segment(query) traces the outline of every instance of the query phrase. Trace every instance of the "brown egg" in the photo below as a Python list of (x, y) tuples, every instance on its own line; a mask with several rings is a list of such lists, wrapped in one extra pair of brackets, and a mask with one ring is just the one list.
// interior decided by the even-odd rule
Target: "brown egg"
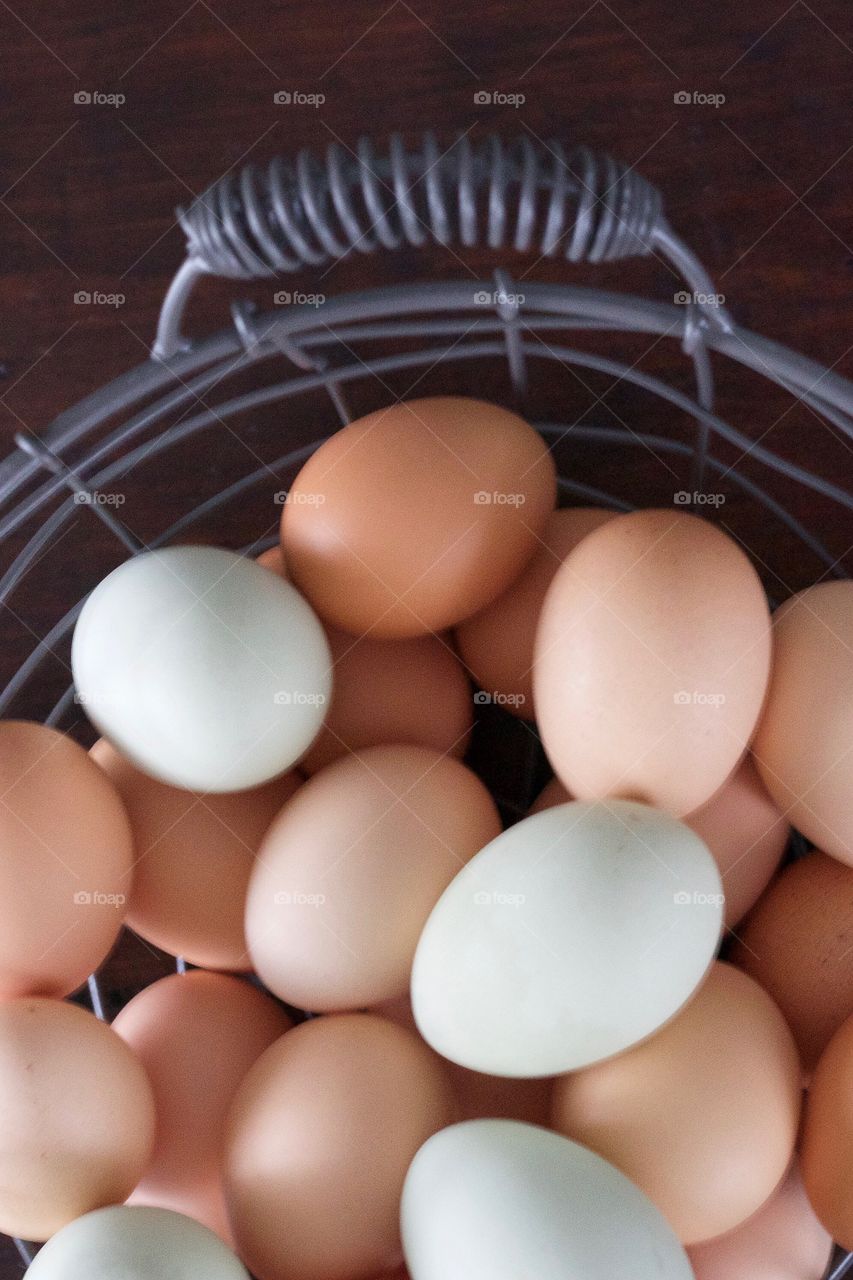
[(34, 723), (7, 721), (0, 723), (0, 848), (0, 997), (34, 993), (60, 997), (77, 989), (107, 956), (119, 933), (132, 880), (133, 844), (128, 818), (115, 788), (75, 742), (52, 729)]
[(795, 1163), (780, 1189), (746, 1223), (721, 1237), (692, 1247), (688, 1255), (696, 1280), (823, 1280), (832, 1252), (832, 1241), (809, 1204), (798, 1167)]
[(785, 867), (740, 927), (729, 958), (757, 980), (774, 997), (791, 1028), (807, 1073), (812, 1069), (835, 1031), (853, 1011), (853, 869), (817, 851)]
[(774, 664), (767, 702), (753, 745), (756, 762), (771, 795), (796, 828), (827, 853), (853, 866), (853, 684), (853, 582), (847, 581), (823, 582), (790, 598), (773, 614)]
[(681, 816), (707, 803), (736, 767), (754, 730), (766, 689), (770, 660), (770, 623), (766, 600), (757, 574), (738, 545), (708, 522), (676, 511), (648, 510), (615, 517), (583, 539), (560, 568), (546, 596), (536, 640), (534, 678), (536, 720), (555, 773), (578, 800), (590, 800), (613, 795), (642, 800)]
[(619, 1056), (560, 1079), (555, 1083), (554, 1126), (561, 1132), (598, 1152), (630, 1177), (656, 1204), (684, 1243), (691, 1244), (722, 1234), (743, 1222), (769, 1198), (784, 1177), (794, 1151), (800, 1108), (800, 1066), (791, 1034), (774, 1002), (757, 984), (732, 966), (717, 963), (691, 1002), (655, 1036)]
[(372, 636), (355, 637), (327, 625), (326, 632), (333, 658), (333, 698), (323, 727), (299, 767), (310, 774), (348, 752), (386, 743), (408, 743), (430, 747), (441, 753), (462, 756), (467, 748), (473, 717), (472, 692), (467, 675), (446, 637), (428, 635), (396, 640), (376, 640)]
[[(550, 1123), (553, 1086), (553, 1078), (513, 1078), (492, 1076), (471, 1070), (442, 1058), (441, 1062), (453, 1090), (458, 1119), (503, 1118), (547, 1127)], [(421, 1039), (412, 1011), (410, 999), (408, 995), (373, 1006), (370, 1011), (409, 1029)]]
[(810, 1200), (824, 1226), (845, 1249), (853, 1251), (853, 1016), (836, 1032), (820, 1059), (807, 1096), (801, 1160), (805, 1186)]
[(460, 653), (480, 688), (501, 699), (507, 710), (522, 718), (533, 719), (533, 660), (536, 629), (547, 590), (563, 561), (585, 535), (612, 518), (613, 512), (596, 508), (569, 508), (552, 512), (541, 533), (536, 553), (519, 578), (500, 596), (480, 612), (460, 625), (456, 633)]
[(725, 897), (725, 924), (730, 927), (736, 925), (755, 903), (778, 867), (790, 837), (790, 828), (767, 792), (751, 758), (747, 756), (737, 770), (711, 800), (684, 820), (707, 844), (721, 872)]
[(240, 1083), (259, 1056), (292, 1026), (292, 1021), (273, 999), (247, 982), (233, 977), (199, 971), (159, 979), (135, 996), (116, 1017), (112, 1028), (129, 1045), (146, 1070), (153, 1089), (157, 1120), (155, 1145), (143, 1174), (129, 1202), (168, 1208), (195, 1218), (231, 1243), (222, 1187), (225, 1119)]
[(416, 943), (433, 905), (460, 868), (502, 829), (493, 800), (479, 779), (460, 762), (425, 748), (410, 746), (371, 747), (334, 762), (307, 782), (279, 814), (262, 843), (247, 898), (246, 930), (254, 967), (269, 989), (295, 1006), (320, 1012), (362, 1008), (406, 992)]
[(481, 609), (508, 587), (536, 551), (538, 536), (554, 503), (556, 488), (553, 460), (539, 434), (518, 416), (502, 408), (469, 398), (440, 397), (395, 404), (354, 422), (327, 440), (305, 464), (292, 486), (282, 519), (282, 541), (289, 575), (324, 619), (353, 634), (370, 633), (376, 638), (409, 636), (444, 630)]
[(256, 557), (256, 563), (271, 570), (280, 576), (285, 577), (285, 573), (283, 557), (280, 545), (275, 545), (262, 553)]
[(0, 1002), (0, 1231), (29, 1240), (43, 1241), (72, 1220), (96, 1208), (123, 1201), (137, 1181), (151, 1151), (154, 1135), (154, 1105), (151, 1088), (142, 1065), (109, 1027), (76, 1005), (43, 998), (31, 997)]
[(136, 846), (134, 881), (127, 909), (127, 923), (144, 938), (172, 954), (181, 955), (193, 964), (222, 969), (246, 970), (251, 967), (244, 932), (245, 902), (249, 879), (260, 841), (276, 814), (301, 783), (300, 776), (292, 772), (255, 789), (234, 793), (201, 794), (172, 787), (138, 770), (102, 738), (90, 753), (117, 789), (129, 813)]
[(345, 1280), (377, 1274), (400, 1263), (399, 1204), (404, 1178), (413, 1156), (427, 1138), (454, 1119), (452, 1095), (437, 1057), (406, 1030), (373, 1015), (353, 1014), (316, 1018), (294, 1029), (272, 1046), (251, 1069), (233, 1104), (227, 1136), (226, 1191), (238, 1252), (259, 1280)]
[(534, 802), (529, 811), (529, 816), (564, 803), (568, 802), (573, 798), (558, 778), (554, 777), (546, 785)]

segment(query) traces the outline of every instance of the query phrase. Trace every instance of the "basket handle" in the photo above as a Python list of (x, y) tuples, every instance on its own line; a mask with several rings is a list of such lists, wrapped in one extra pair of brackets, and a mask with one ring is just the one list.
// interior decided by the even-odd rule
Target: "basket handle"
[(528, 251), (573, 262), (598, 263), (657, 253), (669, 260), (690, 287), (699, 309), (728, 332), (731, 322), (716, 301), (710, 278), (690, 250), (674, 235), (664, 216), (661, 192), (634, 170), (605, 154), (581, 147), (568, 150), (559, 142), (539, 143), (524, 135), (506, 142), (492, 135), (474, 144), (465, 133), (443, 152), (433, 134), (425, 132), (419, 146), (407, 147), (397, 133), (379, 153), (369, 139), (363, 137), (352, 152), (334, 141), (321, 158), (305, 149), (292, 161), (277, 156), (263, 171), (251, 165), (221, 177), (177, 217), (187, 236), (187, 257), (169, 287), (161, 312), (153, 355), (165, 361), (191, 345), (179, 333), (184, 309), (197, 280), (204, 274), (244, 280), (267, 278), (342, 259), (353, 253), (434, 244)]

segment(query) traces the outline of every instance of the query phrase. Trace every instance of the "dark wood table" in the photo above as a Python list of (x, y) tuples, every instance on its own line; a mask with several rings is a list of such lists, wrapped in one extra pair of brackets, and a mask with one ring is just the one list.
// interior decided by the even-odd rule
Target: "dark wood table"
[[(849, 299), (853, 267), (853, 137), (850, 133), (850, 86), (853, 81), (853, 12), (846, 0), (720, 0), (678, 4), (657, 0), (582, 0), (450, 6), (440, 0), (267, 0), (167, 2), (0, 0), (3, 128), (0, 150), (2, 298), (0, 446), (7, 453), (18, 430), (40, 433), (60, 410), (147, 356), (162, 295), (184, 249), (172, 210), (240, 161), (400, 129), (410, 138), (430, 126), (447, 142), (461, 129), (580, 141), (616, 153), (662, 186), (674, 226), (699, 250), (738, 321), (853, 376)], [(721, 384), (722, 405), (745, 430), (841, 484), (853, 480), (852, 450), (801, 406), (792, 411), (758, 379), (737, 375)], [(61, 591), (81, 585), (102, 532), (94, 521), (73, 555), (59, 546), (28, 581), (26, 609), (2, 620), (4, 681), (53, 619)], [(460, 262), (444, 250), (352, 257), (323, 276), (325, 294), (397, 280), (460, 276)], [(781, 596), (815, 578), (814, 560), (786, 541), (783, 556), (760, 509), (737, 511), (742, 537), (771, 568), (771, 590)], [(672, 298), (672, 277), (652, 261), (593, 271), (550, 262), (535, 266), (536, 278), (594, 283)], [(785, 498), (841, 558), (853, 542), (851, 523), (829, 504), (786, 490)], [(190, 316), (194, 333), (226, 325), (228, 300), (254, 291), (211, 282), (200, 290)], [(605, 382), (594, 410), (655, 424), (653, 404)], [(149, 955), (131, 941), (124, 944), (111, 977), (116, 998), (131, 989)], [(172, 475), (146, 492), (145, 528), (156, 528), (161, 504), (182, 480)], [(638, 464), (631, 486), (637, 501), (657, 500), (656, 478)], [(483, 252), (463, 251), (464, 267), (485, 275), (495, 263)], [(121, 306), (75, 303), (78, 292), (123, 295)], [(585, 414), (584, 392), (564, 384), (573, 417)], [(321, 104), (274, 102), (280, 92), (324, 96)], [(8, 1248), (0, 1261), (1, 1280), (21, 1274)], [(671, 372), (677, 353), (652, 355)], [(293, 283), (303, 290), (317, 284), (307, 272)]]

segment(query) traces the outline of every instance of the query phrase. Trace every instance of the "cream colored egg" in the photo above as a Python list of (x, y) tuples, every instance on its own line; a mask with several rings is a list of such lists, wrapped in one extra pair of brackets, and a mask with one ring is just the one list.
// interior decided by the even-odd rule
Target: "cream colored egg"
[(475, 1120), (451, 1126), (430, 1138), (414, 1157), (405, 1182), (401, 1210), (404, 1253), (413, 1280), (576, 1280), (692, 1280), (692, 1271), (682, 1247), (657, 1209), (626, 1177), (600, 1157), (565, 1138), (537, 1127), (504, 1120)]
[(492, 841), (456, 876), (433, 909), (416, 950), (412, 976), (412, 1003), (419, 1030), (432, 1047), (451, 1060), (482, 1073), (511, 1076), (546, 1076), (568, 1071), (616, 1054), (653, 1033), (687, 1001), (706, 974), (720, 938), (723, 899), (718, 868), (704, 843), (682, 823), (650, 807), (626, 801), (565, 804), (526, 818)]
[(232, 552), (205, 546), (180, 546), (139, 555), (116, 568), (89, 596), (75, 628), (71, 662), (79, 697), (93, 723), (131, 762), (160, 780), (189, 790), (224, 792), (254, 787), (285, 771), (307, 748), (319, 730), (331, 691), (331, 660), (322, 625), (296, 589), (278, 576)]
[(248, 1273), (231, 1251), (209, 1230), (184, 1215), (160, 1208), (113, 1206), (87, 1214), (64, 1227), (40, 1251), (26, 1273), (26, 1280), (250, 1280)]

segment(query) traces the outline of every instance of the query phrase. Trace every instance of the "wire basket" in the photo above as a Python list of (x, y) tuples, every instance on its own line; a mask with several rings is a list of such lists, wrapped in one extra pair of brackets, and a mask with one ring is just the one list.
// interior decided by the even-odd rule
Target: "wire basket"
[[(75, 599), (81, 582), (89, 590), (122, 558), (179, 540), (238, 541), (246, 554), (258, 554), (278, 538), (275, 506), (303, 462), (332, 431), (370, 409), (427, 382), (483, 396), (511, 400), (541, 431), (557, 458), (561, 505), (579, 501), (630, 511), (641, 461), (652, 455), (668, 471), (668, 502), (691, 503), (718, 515), (724, 485), (736, 504), (762, 507), (783, 548), (794, 540), (814, 562), (813, 577), (846, 576), (838, 558), (800, 515), (817, 508), (826, 522), (851, 521), (853, 494), (748, 435), (715, 413), (714, 353), (768, 380), (823, 423), (839, 442), (836, 480), (848, 469), (853, 428), (853, 382), (735, 323), (701, 264), (667, 223), (660, 192), (631, 168), (587, 149), (489, 137), (475, 144), (465, 134), (445, 150), (428, 133), (413, 147), (396, 135), (380, 148), (363, 138), (352, 152), (339, 145), (227, 174), (178, 216), (189, 248), (163, 304), (151, 358), (59, 415), (40, 435), (18, 434), (15, 452), (0, 464), (0, 538), (5, 550), (0, 597), (7, 613), (22, 622), (15, 669), (0, 695), (0, 715), (21, 714), (86, 736), (67, 672), (70, 637), (85, 598)], [(183, 314), (195, 284), (208, 275), (246, 281), (310, 272), (354, 254), (428, 245), (520, 253), (595, 265), (654, 255), (680, 283), (671, 301), (658, 301), (567, 284), (517, 283), (503, 266), (490, 279), (401, 284), (316, 301), (319, 295), (285, 294), (290, 303), (266, 312), (247, 302), (234, 302), (230, 327), (198, 342), (182, 337)], [(554, 420), (529, 411), (554, 365), (582, 379), (602, 377), (660, 403), (671, 430), (635, 431), (623, 422)], [(575, 342), (597, 335), (675, 340), (687, 360), (677, 384)], [(149, 530), (144, 501), (131, 516), (113, 489), (150, 472), (158, 477), (158, 524)], [(544, 764), (527, 746), (521, 794), (501, 797), (510, 811), (526, 812)], [(28, 613), (28, 585), (54, 564), (49, 616)], [(68, 560), (69, 535), (83, 524), (88, 534), (71, 584), (56, 565)], [(506, 722), (473, 749), (483, 760), (518, 727)], [(593, 459), (588, 479), (563, 460), (581, 449)], [(106, 1017), (98, 978), (92, 975), (87, 992), (95, 1014)], [(828, 1275), (853, 1274), (853, 1256), (836, 1253)], [(759, 565), (773, 599), (773, 568), (762, 559)], [(23, 1262), (31, 1260), (32, 1247), (17, 1241)], [(377, 399), (354, 408), (366, 392)]]

